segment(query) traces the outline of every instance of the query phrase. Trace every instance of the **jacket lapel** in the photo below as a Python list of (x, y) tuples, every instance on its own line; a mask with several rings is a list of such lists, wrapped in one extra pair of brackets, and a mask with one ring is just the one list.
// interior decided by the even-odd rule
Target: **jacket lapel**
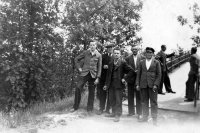
[(115, 67), (115, 70), (119, 69), (118, 68), (121, 64), (121, 60), (120, 58)]
[(154, 64), (154, 58), (152, 58), (152, 61), (150, 66), (148, 70), (150, 70), (150, 69)]
[(133, 56), (132, 54), (130, 57), (130, 63), (132, 67), (133, 65), (133, 68), (136, 68), (135, 63)]

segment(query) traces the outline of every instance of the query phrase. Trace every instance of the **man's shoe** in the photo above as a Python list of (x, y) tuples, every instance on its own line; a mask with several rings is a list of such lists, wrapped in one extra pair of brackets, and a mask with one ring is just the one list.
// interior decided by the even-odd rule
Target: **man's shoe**
[(127, 116), (132, 116), (136, 114), (134, 113), (131, 113), (127, 114)]
[(114, 121), (115, 122), (119, 122), (120, 118), (118, 115), (116, 115)]
[(156, 119), (153, 119), (153, 124), (154, 126), (158, 126), (158, 123)]
[(97, 112), (97, 115), (101, 115), (103, 112), (104, 111), (100, 110)]
[(167, 93), (174, 93), (175, 94), (177, 92), (171, 91), (167, 91)]
[(183, 101), (188, 102), (193, 102), (193, 100), (191, 99), (186, 99)]
[(165, 95), (165, 93), (161, 92), (160, 92), (157, 94)]
[(110, 114), (110, 111), (108, 110), (105, 111), (107, 112), (105, 113)]
[(115, 115), (113, 114), (106, 114), (105, 117), (115, 117)]
[(88, 111), (88, 116), (92, 116), (92, 114), (93, 116), (92, 111)]
[(138, 122), (147, 122), (148, 120), (148, 118), (146, 117), (144, 117), (140, 119), (139, 118)]
[(78, 110), (73, 108), (69, 111), (72, 113)]
[(137, 120), (139, 120), (143, 117), (141, 115), (137, 115)]

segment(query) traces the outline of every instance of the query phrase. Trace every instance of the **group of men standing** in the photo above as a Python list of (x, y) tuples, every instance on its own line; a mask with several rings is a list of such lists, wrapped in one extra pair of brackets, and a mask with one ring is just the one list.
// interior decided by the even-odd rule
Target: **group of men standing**
[[(80, 55), (75, 58), (75, 63), (80, 73), (80, 77), (75, 93), (74, 108), (70, 111), (72, 112), (76, 111), (79, 107), (81, 96), (81, 90), (84, 84), (88, 81), (89, 87), (88, 85), (89, 92), (87, 108), (88, 114), (92, 115), (94, 99), (95, 88), (98, 83), (99, 85), (99, 92), (100, 108), (97, 114), (99, 115), (103, 114), (104, 109), (106, 112), (106, 117), (114, 117), (114, 122), (118, 122), (122, 113), (122, 107), (123, 91), (127, 82), (128, 90), (128, 116), (137, 115), (138, 122), (144, 122), (148, 121), (149, 111), (149, 99), (151, 106), (151, 117), (152, 115), (154, 125), (157, 125), (157, 95), (163, 83), (161, 81), (163, 80), (164, 84), (165, 79), (169, 80), (169, 84), (171, 80), (161, 76), (165, 76), (161, 70), (161, 67), (164, 63), (166, 68), (166, 55), (165, 55), (165, 60), (159, 60), (164, 55), (159, 54), (156, 56), (154, 56), (154, 49), (148, 46), (145, 50), (145, 54), (138, 54), (138, 50), (137, 46), (131, 46), (132, 54), (129, 56), (124, 58), (121, 54), (121, 49), (116, 47), (113, 49), (114, 45), (112, 44), (106, 46), (107, 50), (107, 53), (101, 55), (96, 49), (97, 45), (97, 41), (91, 41), (89, 47), (89, 49), (84, 51)], [(79, 63), (80, 59), (84, 61), (82, 69)], [(170, 84), (169, 86), (167, 92), (176, 93), (172, 91)], [(136, 99), (136, 113), (135, 110), (134, 99)], [(109, 112), (111, 106), (112, 112)]]

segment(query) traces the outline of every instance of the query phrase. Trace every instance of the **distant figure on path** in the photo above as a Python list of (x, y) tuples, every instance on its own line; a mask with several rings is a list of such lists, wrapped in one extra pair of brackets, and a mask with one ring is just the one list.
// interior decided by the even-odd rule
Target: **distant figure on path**
[(123, 90), (125, 87), (125, 83), (124, 76), (126, 72), (127, 76), (126, 74), (127, 77), (131, 76), (135, 76), (133, 75), (135, 74), (133, 70), (124, 59), (121, 58), (121, 52), (119, 48), (115, 48), (114, 51), (114, 60), (113, 60), (109, 63), (108, 68), (106, 79), (106, 84), (105, 82), (104, 90), (110, 89), (109, 90), (109, 101), (112, 108), (112, 113), (110, 114), (106, 114), (105, 117), (115, 117), (114, 122), (119, 122), (121, 114), (122, 114), (122, 104), (123, 94)]
[(166, 62), (167, 64), (166, 58), (169, 58), (175, 55), (175, 52), (174, 52), (170, 54), (165, 54), (166, 49), (166, 45), (162, 45), (161, 47), (161, 51), (157, 53), (156, 57), (155, 58), (160, 61), (161, 68), (162, 72), (162, 76), (159, 88), (158, 93), (159, 94), (165, 95), (165, 93), (163, 93), (163, 83), (165, 86), (166, 92), (169, 93), (177, 93), (173, 91), (171, 87), (170, 79), (168, 73), (168, 68)]
[[(93, 106), (94, 100), (95, 86), (99, 83), (99, 79), (101, 75), (102, 65), (102, 57), (100, 53), (96, 50), (97, 44), (99, 42), (93, 41), (91, 43), (90, 41), (89, 49), (84, 51), (79, 55), (75, 58), (75, 64), (77, 68), (80, 73), (80, 77), (78, 81), (75, 93), (74, 105), (72, 110), (70, 111), (73, 112), (77, 110), (78, 110), (81, 98), (81, 91), (85, 83), (88, 81), (89, 96), (88, 97), (87, 110), (89, 115), (92, 115)], [(79, 61), (80, 61), (82, 60), (84, 61), (83, 66), (83, 68), (82, 69), (79, 63)]]
[(197, 52), (197, 48), (196, 47), (192, 47), (191, 50), (191, 54), (189, 62), (190, 64), (190, 70), (188, 76), (188, 80), (186, 82), (186, 93), (185, 98), (187, 98), (183, 101), (188, 102), (192, 102), (194, 99), (194, 95), (195, 85), (198, 75), (199, 64), (200, 58), (196, 53)]
[(149, 111), (149, 100), (150, 98), (151, 110), (151, 115), (153, 119), (153, 124), (156, 125), (157, 125), (157, 111), (158, 107), (157, 100), (158, 89), (160, 84), (161, 78), (161, 69), (159, 61), (157, 61), (154, 57), (153, 59), (154, 49), (150, 47), (147, 47), (146, 50), (146, 59), (142, 60), (138, 68), (136, 82), (136, 89), (141, 91), (142, 103), (142, 108), (143, 114), (142, 118), (137, 121), (140, 122), (146, 122), (148, 121)]

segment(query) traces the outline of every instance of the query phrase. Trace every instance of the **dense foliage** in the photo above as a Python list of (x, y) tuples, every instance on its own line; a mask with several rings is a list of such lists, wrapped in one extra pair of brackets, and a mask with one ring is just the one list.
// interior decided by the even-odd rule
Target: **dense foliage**
[(8, 108), (26, 108), (39, 101), (43, 102), (71, 95), (72, 91), (76, 84), (78, 74), (75, 69), (74, 63), (74, 59), (79, 53), (81, 49), (87, 49), (90, 39), (96, 39), (103, 45), (108, 41), (114, 41), (118, 46), (132, 41), (136, 44), (140, 43), (142, 39), (135, 34), (141, 29), (139, 21), (140, 17), (139, 12), (142, 7), (142, 3), (140, 2), (136, 5), (128, 0), (55, 0), (1, 0), (0, 11), (0, 71), (1, 69), (0, 78), (0, 101), (6, 104)]

